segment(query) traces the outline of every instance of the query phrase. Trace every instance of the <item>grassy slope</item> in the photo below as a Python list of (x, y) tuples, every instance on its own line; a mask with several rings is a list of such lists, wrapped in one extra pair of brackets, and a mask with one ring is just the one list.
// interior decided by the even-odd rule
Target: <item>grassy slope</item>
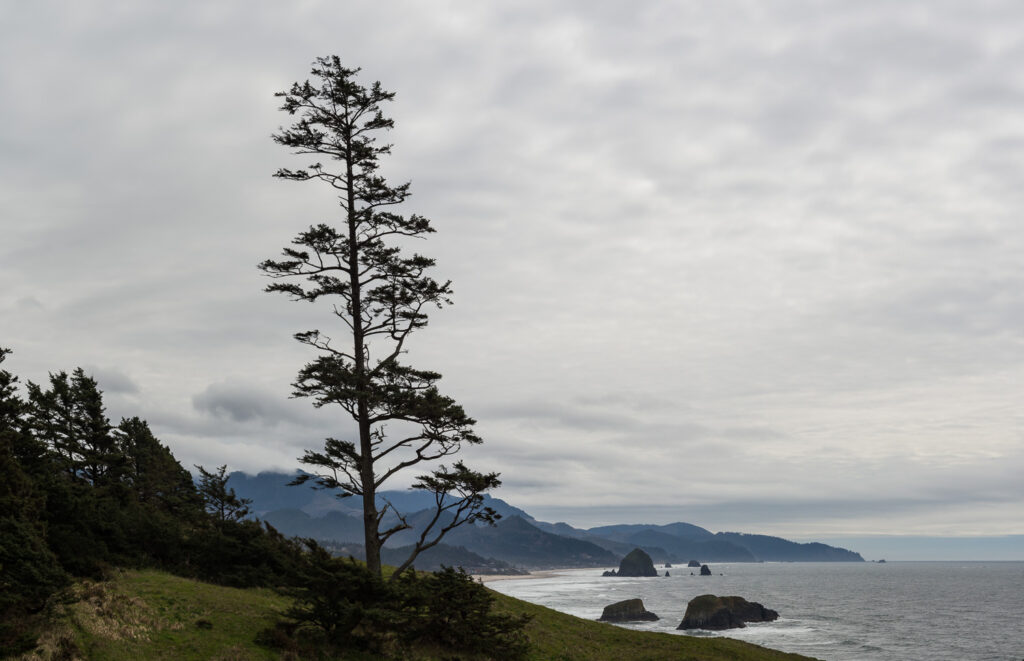
[[(78, 601), (66, 607), (61, 623), (42, 640), (47, 653), (28, 658), (50, 659), (61, 646), (66, 650), (77, 648), (77, 654), (62, 657), (117, 661), (212, 659), (223, 661), (278, 659), (278, 654), (254, 644), (256, 633), (273, 622), (287, 606), (288, 600), (268, 590), (240, 590), (206, 584), (152, 571), (121, 572), (113, 581), (101, 584), (83, 584), (77, 588)], [(538, 661), (588, 661), (653, 660), (750, 661), (801, 660), (807, 657), (779, 652), (724, 638), (700, 638), (634, 631), (602, 623), (588, 621), (497, 594), (497, 606), (501, 611), (534, 615), (527, 631), (533, 647), (530, 659)]]

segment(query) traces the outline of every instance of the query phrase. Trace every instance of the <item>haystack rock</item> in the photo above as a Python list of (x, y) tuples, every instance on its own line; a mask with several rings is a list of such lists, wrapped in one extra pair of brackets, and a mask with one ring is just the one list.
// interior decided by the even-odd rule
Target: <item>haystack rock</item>
[(637, 548), (630, 552), (621, 560), (619, 568), (616, 575), (622, 577), (649, 577), (658, 576), (658, 573), (654, 566), (652, 559), (647, 553)]

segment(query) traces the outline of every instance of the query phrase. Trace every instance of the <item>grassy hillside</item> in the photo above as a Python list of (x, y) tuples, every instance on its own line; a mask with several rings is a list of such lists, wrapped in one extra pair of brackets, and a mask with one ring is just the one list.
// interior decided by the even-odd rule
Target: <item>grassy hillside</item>
[[(93, 661), (190, 660), (238, 661), (282, 658), (276, 652), (255, 645), (256, 633), (273, 623), (288, 604), (288, 600), (268, 590), (242, 590), (210, 585), (154, 571), (121, 571), (109, 582), (79, 584), (75, 589), (75, 601), (62, 607), (56, 623), (41, 641), (41, 648), (25, 659), (88, 659)], [(527, 629), (533, 648), (530, 658), (537, 661), (583, 661), (658, 660), (754, 661), (799, 660), (807, 657), (783, 653), (724, 638), (701, 638), (633, 631), (607, 624), (584, 620), (497, 594), (497, 606), (501, 611), (534, 616)], [(441, 654), (423, 651), (422, 660), (446, 658)]]

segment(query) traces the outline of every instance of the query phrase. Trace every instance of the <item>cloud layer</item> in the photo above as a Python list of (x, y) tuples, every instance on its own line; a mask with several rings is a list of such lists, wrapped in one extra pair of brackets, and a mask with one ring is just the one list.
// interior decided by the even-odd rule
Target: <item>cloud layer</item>
[[(520, 2), (516, 3), (313, 2), (231, 5), (62, 2), (8, 3), (0, 11), (0, 343), (15, 349), (10, 368), (39, 382), (48, 371), (88, 365), (107, 393), (112, 415), (145, 416), (184, 463), (229, 464), (232, 469), (292, 468), (302, 450), (349, 429), (343, 418), (288, 398), (290, 380), (309, 355), (290, 338), (297, 330), (331, 327), (329, 312), (264, 294), (256, 267), (309, 223), (332, 219), (336, 207), (325, 190), (270, 179), (276, 167), (300, 165), (267, 137), (284, 121), (271, 94), (304, 76), (313, 57), (334, 52), (397, 93), (388, 176), (414, 182), (408, 210), (432, 217), (439, 233), (418, 249), (438, 259), (438, 276), (454, 280), (457, 306), (438, 313), (412, 344), (412, 361), (446, 374), (445, 386), (477, 419), (486, 444), (465, 456), (469, 463), (504, 473), (503, 497), (522, 507), (639, 508), (664, 519), (779, 533), (1021, 534), (1024, 511), (1021, 397), (1024, 319), (1024, 187), (1018, 182), (1024, 147), (1024, 11), (1013, 2), (703, 3)], [(581, 523), (605, 515), (577, 508)]]

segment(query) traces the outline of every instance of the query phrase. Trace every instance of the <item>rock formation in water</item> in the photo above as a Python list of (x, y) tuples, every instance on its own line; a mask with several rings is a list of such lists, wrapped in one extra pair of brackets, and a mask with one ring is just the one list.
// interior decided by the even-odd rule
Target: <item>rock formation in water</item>
[(742, 597), (734, 596), (719, 597), (711, 594), (696, 596), (689, 602), (683, 619), (677, 629), (694, 629), (717, 630), (745, 627), (745, 622), (769, 622), (778, 619), (778, 613), (755, 602), (749, 602)]
[(649, 577), (658, 576), (658, 572), (655, 568), (651, 557), (641, 549), (637, 548), (630, 552), (621, 560), (619, 568), (616, 575), (626, 577)]
[(712, 575), (712, 573), (708, 565), (703, 565), (701, 566), (700, 575), (703, 576), (708, 576)]
[(657, 615), (646, 610), (641, 599), (637, 598), (622, 601), (606, 606), (599, 620), (609, 622), (648, 621), (655, 621), (660, 619)]
[(698, 568), (702, 565), (701, 564), (698, 560), (690, 560), (688, 563), (688, 568)]

